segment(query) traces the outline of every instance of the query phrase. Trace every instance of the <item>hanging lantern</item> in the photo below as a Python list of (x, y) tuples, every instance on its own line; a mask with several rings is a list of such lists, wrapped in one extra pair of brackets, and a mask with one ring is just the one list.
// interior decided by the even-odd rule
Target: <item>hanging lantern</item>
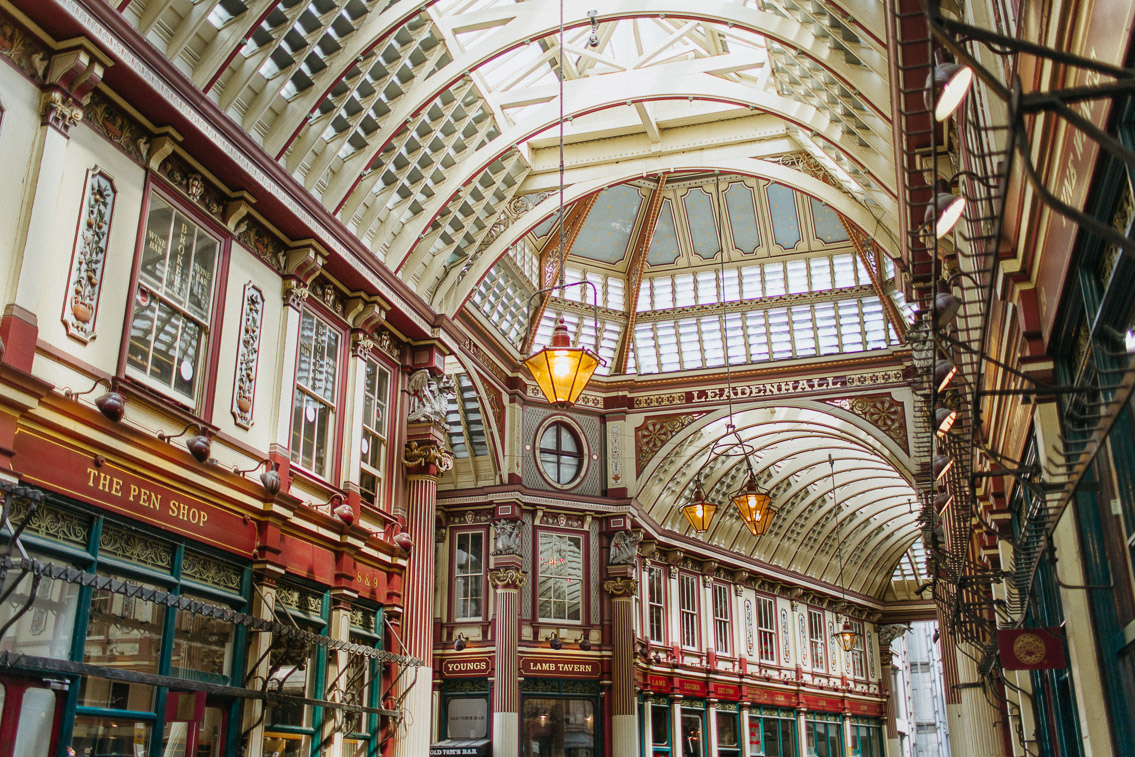
[(601, 362), (595, 353), (583, 347), (572, 347), (565, 320), (561, 317), (555, 326), (550, 345), (530, 356), (524, 362), (546, 398), (554, 407), (563, 408), (574, 404)]
[(705, 494), (700, 481), (695, 484), (695, 491), (690, 503), (682, 507), (682, 512), (696, 533), (704, 533), (709, 527), (718, 506), (710, 501)]
[(845, 617), (840, 631), (838, 635), (838, 641), (842, 649), (846, 652), (850, 652), (857, 647), (860, 637), (860, 633), (854, 630), (849, 619)]
[(754, 537), (759, 537), (768, 531), (775, 511), (771, 506), (771, 496), (760, 489), (757, 484), (755, 476), (751, 473), (746, 483), (733, 497), (733, 502), (737, 509), (741, 519)]

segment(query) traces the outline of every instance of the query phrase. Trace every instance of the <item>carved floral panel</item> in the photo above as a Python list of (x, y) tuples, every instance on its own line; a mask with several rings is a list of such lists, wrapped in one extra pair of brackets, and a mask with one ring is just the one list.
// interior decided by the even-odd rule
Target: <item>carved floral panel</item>
[(255, 391), (255, 386), (264, 302), (264, 296), (259, 288), (250, 282), (245, 285), (241, 318), (241, 329), (239, 340), (232, 406), (232, 413), (236, 423), (245, 428), (251, 428)]
[(116, 190), (112, 179), (96, 167), (88, 172), (81, 208), (62, 319), (69, 336), (87, 343), (95, 337), (95, 327)]

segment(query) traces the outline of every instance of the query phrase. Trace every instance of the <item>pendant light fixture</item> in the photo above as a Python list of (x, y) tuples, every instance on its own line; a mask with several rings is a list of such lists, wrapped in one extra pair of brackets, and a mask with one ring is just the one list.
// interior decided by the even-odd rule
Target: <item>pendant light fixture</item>
[(703, 533), (708, 530), (717, 509), (717, 505), (709, 500), (705, 494), (701, 478), (700, 471), (695, 484), (695, 490), (691, 501), (680, 509), (696, 533)]
[[(604, 363), (597, 354), (600, 328), (598, 318), (597, 293), (593, 283), (585, 281), (567, 284), (565, 271), (567, 252), (565, 239), (564, 180), (564, 68), (565, 44), (563, 0), (560, 3), (558, 63), (559, 95), (559, 201), (558, 205), (559, 269), (559, 284), (537, 291), (529, 299), (529, 306), (535, 296), (578, 285), (589, 285), (592, 289), (596, 336), (596, 351), (577, 344), (573, 346), (565, 321), (561, 315), (554, 328), (551, 343), (525, 359), (524, 364), (552, 407), (563, 408), (573, 405), (599, 366)], [(530, 307), (527, 328), (532, 329)]]
[[(769, 530), (776, 509), (771, 507), (771, 495), (759, 487), (752, 459), (756, 452), (755, 448), (741, 437), (733, 421), (731, 366), (727, 333), (723, 341), (727, 383), (727, 397), (729, 416), (726, 433), (711, 445), (708, 457), (743, 457), (748, 473), (745, 483), (730, 497), (742, 522), (754, 537), (760, 537)], [(702, 476), (709, 464), (709, 459), (698, 474), (691, 502), (680, 508), (696, 533), (701, 533), (708, 529), (710, 521), (717, 508), (706, 496), (702, 487)], [(725, 297), (725, 253), (723, 248), (721, 254), (720, 272), (722, 315), (722, 328), (724, 332), (727, 319), (727, 303)], [(719, 174), (716, 179), (716, 197), (722, 198)]]
[(832, 498), (836, 513), (837, 552), (839, 568), (839, 581), (844, 608), (844, 617), (841, 628), (837, 638), (842, 649), (846, 652), (851, 652), (858, 644), (861, 634), (852, 627), (850, 619), (846, 614), (847, 596), (843, 572), (843, 547), (841, 525), (841, 513), (838, 501), (834, 471), (834, 459), (830, 453), (828, 456), (832, 489)]

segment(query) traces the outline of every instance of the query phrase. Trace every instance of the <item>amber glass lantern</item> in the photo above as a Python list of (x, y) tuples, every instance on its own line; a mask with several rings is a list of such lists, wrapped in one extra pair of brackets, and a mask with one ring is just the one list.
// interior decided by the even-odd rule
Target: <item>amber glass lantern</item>
[(573, 347), (562, 316), (555, 326), (550, 345), (532, 355), (523, 362), (547, 399), (554, 407), (563, 408), (574, 404), (600, 364), (599, 358), (592, 351), (580, 346)]
[(859, 632), (853, 630), (849, 618), (845, 618), (838, 636), (838, 643), (845, 652), (850, 652), (857, 646), (860, 636)]
[(691, 502), (681, 508), (682, 512), (695, 532), (700, 533), (707, 531), (718, 507), (706, 497), (700, 481), (695, 486), (695, 491)]
[(751, 473), (746, 483), (732, 498), (740, 517), (753, 536), (760, 536), (768, 532), (775, 510), (771, 506), (771, 496), (758, 487), (755, 476)]

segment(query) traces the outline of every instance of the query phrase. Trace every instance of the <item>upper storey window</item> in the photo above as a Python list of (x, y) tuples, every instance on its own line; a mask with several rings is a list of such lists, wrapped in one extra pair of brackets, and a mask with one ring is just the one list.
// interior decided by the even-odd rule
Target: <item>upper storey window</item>
[(365, 369), (363, 408), (363, 424), (361, 444), (360, 489), (363, 500), (376, 505), (380, 504), (383, 491), (387, 437), (389, 372), (372, 358), (367, 358)]
[(542, 532), (539, 536), (539, 574), (537, 586), (538, 614), (540, 620), (581, 621), (583, 592), (583, 540), (581, 536), (552, 532)]
[(192, 406), (197, 403), (207, 362), (218, 267), (223, 241), (154, 192), (150, 197), (132, 312), (126, 360), (126, 372)]
[(293, 408), (291, 459), (302, 467), (320, 476), (329, 477), (332, 454), (332, 438), (339, 391), (339, 373), (341, 334), (332, 325), (311, 311), (305, 309), (301, 318), (296, 379)]

